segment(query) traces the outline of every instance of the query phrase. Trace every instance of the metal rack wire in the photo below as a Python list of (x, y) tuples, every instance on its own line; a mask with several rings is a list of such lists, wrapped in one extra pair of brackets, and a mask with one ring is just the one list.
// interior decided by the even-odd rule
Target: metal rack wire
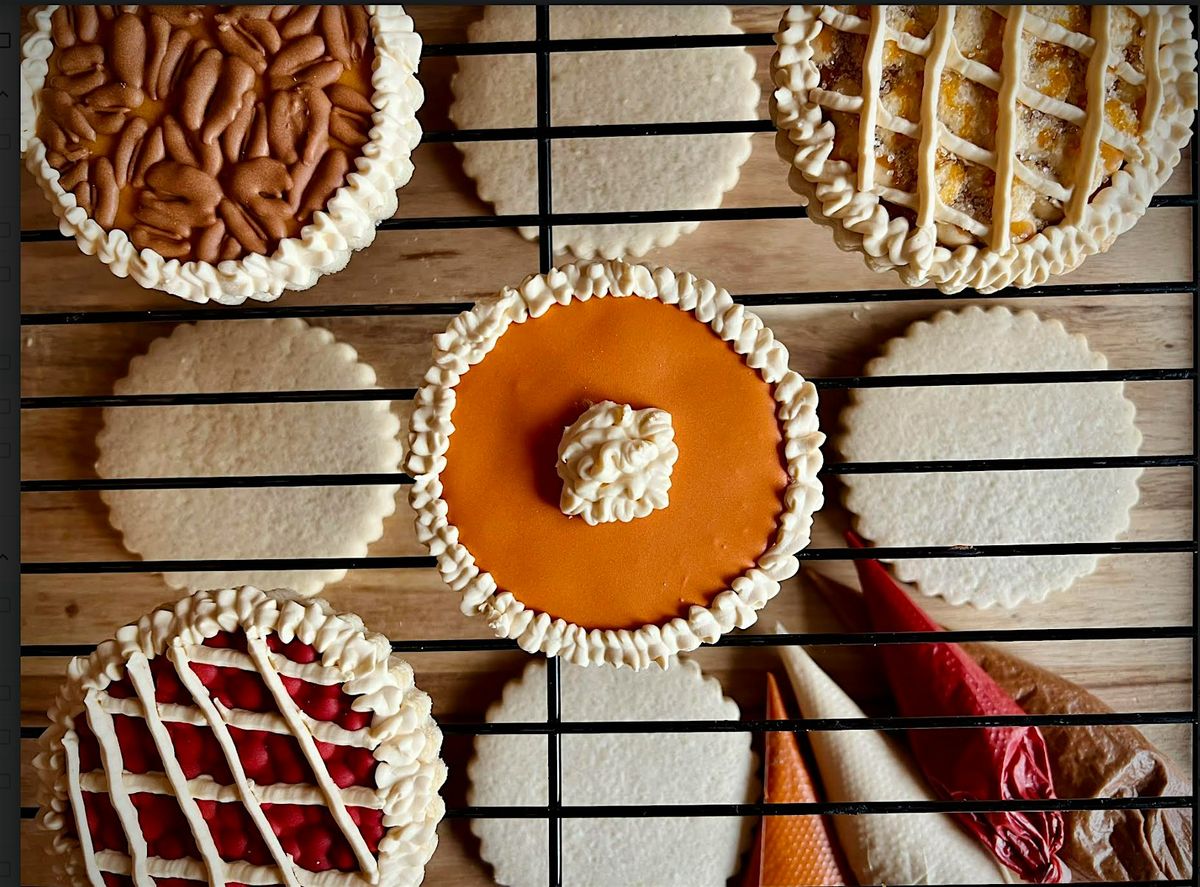
[[(547, 821), (549, 885), (563, 885), (561, 825), (568, 818), (600, 818), (940, 812), (1195, 808), (1196, 795), (1038, 801), (689, 804), (613, 806), (566, 806), (562, 802), (561, 737), (580, 734), (874, 730), (982, 726), (1051, 726), (1184, 724), (1192, 726), (1194, 773), (1200, 764), (1195, 751), (1197, 711), (931, 718), (869, 717), (854, 721), (806, 720), (563, 722), (559, 660), (550, 657), (546, 673), (547, 719), (539, 722), (441, 724), (446, 735), (525, 734), (547, 736), (547, 804), (515, 807), (458, 807), (447, 811), (447, 817), (540, 819)], [(469, 229), (524, 226), (537, 227), (539, 266), (543, 273), (554, 267), (553, 228), (561, 225), (801, 218), (806, 211), (796, 205), (643, 212), (555, 213), (552, 203), (551, 143), (559, 139), (773, 131), (771, 120), (554, 127), (551, 122), (550, 58), (553, 53), (773, 45), (773, 33), (590, 39), (551, 39), (549, 6), (536, 6), (534, 39), (491, 43), (447, 43), (426, 45), (424, 57), (532, 53), (536, 63), (536, 126), (505, 129), (425, 132), (425, 143), (523, 139), (536, 142), (538, 201), (534, 214), (395, 218), (382, 222), (383, 230)], [(1110, 554), (1185, 553), (1191, 554), (1193, 626), (957, 630), (933, 633), (855, 632), (725, 636), (715, 647), (773, 647), (781, 645), (870, 645), (932, 641), (1022, 641), (1191, 639), (1193, 690), (1200, 647), (1194, 618), (1200, 587), (1196, 522), (1198, 425), (1194, 414), (1191, 454), (1071, 458), (942, 460), (826, 464), (824, 475), (892, 473), (1177, 467), (1192, 469), (1192, 538), (1119, 542), (890, 547), (865, 550), (810, 548), (798, 553), (801, 560)], [(275, 305), (219, 308), (23, 313), (23, 327), (284, 317), (318, 318), (452, 315), (470, 306), (464, 302), (299, 306)], [(866, 377), (854, 376), (811, 379), (822, 390), (896, 386), (1076, 383), (1108, 381), (1196, 381), (1197, 336), (1193, 334), (1191, 368)], [(21, 410), (353, 400), (410, 400), (414, 388), (116, 396), (30, 396), (21, 399)], [(183, 488), (320, 486), (412, 483), (405, 474), (319, 474), (242, 477), (175, 477), (22, 481), (21, 493)], [(281, 566), (276, 560), (216, 559), (200, 561), (50, 561), (22, 563), (23, 575), (272, 569)], [(1144, 284), (1057, 284), (974, 296), (982, 300), (1135, 294), (1191, 294), (1193, 313), (1200, 302), (1200, 249), (1193, 249), (1191, 280)], [(892, 288), (870, 291), (818, 291), (742, 294), (734, 300), (749, 306), (890, 302), (929, 297), (926, 291)], [(435, 566), (428, 556), (288, 559), (289, 569), (409, 569)], [(401, 653), (511, 651), (519, 648), (509, 639), (426, 639), (392, 642)], [(1191, 193), (1155, 197), (1152, 207), (1190, 207), (1193, 238), (1200, 230), (1200, 162), (1194, 130)], [(82, 655), (91, 648), (73, 644), (22, 645), (22, 657)], [(56, 230), (22, 230), (23, 244), (64, 239)], [(42, 728), (21, 728), (21, 738), (36, 738)]]

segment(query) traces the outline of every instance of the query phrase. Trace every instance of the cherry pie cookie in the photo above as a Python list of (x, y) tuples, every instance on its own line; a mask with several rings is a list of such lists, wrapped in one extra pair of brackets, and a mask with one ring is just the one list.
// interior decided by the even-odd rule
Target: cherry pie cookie
[(386, 637), (366, 631), (357, 616), (334, 614), (325, 603), (247, 587), (195, 594), (119, 630), (87, 659), (73, 659), (34, 764), (41, 778), (39, 820), (51, 833), (63, 883), (96, 887), (186, 887), (197, 884), (337, 887), (417, 885), (436, 846), (436, 829), (445, 811), (438, 793), (447, 773), (439, 757), (441, 734), (431, 717), (429, 697), (414, 686), (412, 668), (392, 656)]
[(1169, 177), (1188, 141), (1196, 102), (1196, 47), (1186, 6), (812, 6), (792, 6), (781, 21), (772, 67), (776, 88), (772, 103), (780, 154), (791, 166), (790, 185), (809, 200), (809, 217), (833, 228), (840, 248), (861, 251), (875, 270), (897, 269), (907, 284), (933, 283), (948, 293), (972, 286), (985, 293), (1007, 285), (1030, 286), (1076, 268), (1086, 256), (1104, 251), (1143, 215), (1153, 194)]

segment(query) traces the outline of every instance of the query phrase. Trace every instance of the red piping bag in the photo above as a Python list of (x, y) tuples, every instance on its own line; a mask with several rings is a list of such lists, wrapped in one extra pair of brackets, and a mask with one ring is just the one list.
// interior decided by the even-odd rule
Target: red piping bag
[[(1056, 798), (1044, 736), (1035, 726), (908, 730), (906, 735), (920, 768), (935, 791), (946, 800), (1042, 800)], [(973, 659), (953, 643), (885, 645), (879, 649), (892, 690), (902, 716), (964, 716), (1020, 715), (1025, 713)], [(956, 814), (962, 823), (984, 843), (1003, 864), (1030, 882), (1056, 883), (1063, 879), (1064, 867), (1057, 855), (1064, 842), (1064, 822), (1059, 812), (986, 812)], [(872, 628), (876, 631), (938, 631), (942, 630), (908, 597), (877, 560), (857, 560), (856, 564)], [(865, 547), (857, 534), (846, 534), (851, 547)]]

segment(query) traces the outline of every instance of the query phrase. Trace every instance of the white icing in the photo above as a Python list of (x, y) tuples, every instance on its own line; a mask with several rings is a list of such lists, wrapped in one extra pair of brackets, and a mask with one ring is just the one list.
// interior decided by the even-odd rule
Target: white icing
[[(192, 669), (185, 648), (179, 644), (172, 644), (167, 654), (176, 670), (176, 675), (199, 707), (219, 746), (235, 782), (233, 787), (220, 786), (209, 778), (195, 778), (188, 783), (188, 789), (198, 797), (219, 801), (225, 800), (241, 802), (267, 845), (286, 887), (299, 887), (299, 882), (286, 855), (261, 806), (263, 797), (272, 786), (256, 787), (248, 778), (227, 725), (207, 689)], [(299, 792), (285, 791), (282, 796), (291, 799), (298, 797)], [(145, 774), (143, 778), (158, 778), (151, 774)], [(307, 803), (320, 802), (304, 798)], [(198, 646), (195, 650), (210, 649)]]
[[(1077, 175), (1072, 195), (1066, 210), (1066, 221), (1071, 224), (1079, 224), (1084, 214), (1100, 163), (1101, 140), (1104, 133), (1104, 113), (1087, 114), (1082, 134), (1077, 163)], [(1103, 108), (1106, 89), (1107, 60), (1109, 55), (1110, 29), (1110, 7), (1097, 5), (1091, 12), (1092, 35), (1096, 45), (1089, 62), (1086, 76), (1087, 106)]]
[(870, 26), (862, 70), (862, 99), (861, 116), (858, 136), (859, 142), (858, 189), (868, 193), (874, 187), (875, 148), (876, 126), (880, 105), (880, 89), (882, 77), (884, 44), (887, 36), (886, 8), (873, 5), (870, 9)]
[[(358, 617), (337, 615), (319, 600), (298, 601), (284, 593), (247, 588), (197, 593), (119, 630), (114, 641), (104, 642), (89, 658), (71, 660), (67, 680), (50, 712), (51, 722), (34, 763), (40, 778), (40, 822), (53, 833), (52, 848), (66, 883), (97, 883), (103, 871), (131, 875), (136, 883), (152, 887), (154, 877), (179, 877), (215, 883), (225, 880), (250, 884), (286, 884), (290, 887), (345, 887), (368, 884), (397, 887), (419, 884), (436, 844), (436, 828), (445, 810), (438, 793), (447, 773), (438, 755), (442, 736), (431, 720), (430, 699), (413, 685), (411, 668), (393, 659), (387, 638), (367, 632)], [(211, 858), (215, 850), (191, 823), (203, 859), (166, 860), (148, 856), (129, 792), (173, 794), (190, 820), (188, 805), (199, 799), (243, 803), (277, 864), (263, 867)], [(304, 871), (285, 855), (261, 809), (261, 803), (328, 804), (360, 858), (366, 844), (346, 812), (347, 805), (382, 809), (385, 829), (377, 859), (369, 854), (361, 873)], [(296, 638), (315, 647), (321, 661), (294, 669), (326, 685), (338, 674), (347, 693), (360, 694), (354, 709), (373, 713), (369, 726), (354, 732), (303, 716), (287, 694), (263, 638), (274, 631), (286, 643)], [(319, 785), (255, 785), (245, 776), (227, 726), (292, 734), (305, 752)], [(211, 698), (189, 665), (210, 656), (224, 666), (259, 671), (283, 715), (231, 710)], [(223, 787), (208, 777), (184, 778), (163, 724), (174, 721), (210, 726), (229, 763), (235, 784)], [(124, 774), (112, 714), (144, 717), (168, 772), (160, 774)], [(314, 740), (370, 748), (376, 760), (376, 788), (337, 788), (316, 750)], [(132, 857), (109, 851), (94, 852), (87, 830), (81, 792), (107, 791), (126, 832)], [(167, 654), (196, 705), (155, 704), (147, 660)], [(74, 719), (85, 710), (102, 755), (104, 770), (80, 774)], [(246, 633), (250, 655), (200, 646), (212, 634), (240, 629)], [(107, 685), (128, 673), (138, 697), (118, 699), (107, 695)], [(78, 839), (66, 834), (68, 808), (81, 834)]]
[(651, 408), (636, 410), (630, 405), (604, 401), (590, 407), (564, 432), (558, 450), (557, 472), (563, 482), (559, 507), (566, 516), (580, 516), (590, 525), (615, 521), (627, 522), (668, 506), (672, 467), (678, 456), (671, 416), (664, 410)]
[(378, 862), (371, 853), (361, 833), (351, 818), (341, 793), (324, 763), (313, 737), (305, 727), (304, 721), (299, 717), (300, 711), (271, 664), (269, 651), (262, 637), (247, 634), (249, 652), (277, 706), (290, 728), (306, 760), (312, 769), (334, 820), (353, 850), (358, 861), (371, 883), (378, 883)]
[[(243, 787), (250, 789), (258, 803), (277, 803), (325, 806), (325, 796), (321, 790), (313, 786), (288, 784), (270, 785), (251, 784), (245, 777), (231, 785), (224, 785), (207, 776), (201, 775), (186, 781), (187, 789), (194, 798), (222, 803), (245, 802), (241, 794)], [(130, 793), (174, 794), (170, 780), (161, 773), (127, 773), (122, 776)], [(360, 786), (351, 786), (340, 790), (345, 805), (382, 809), (382, 800), (375, 789)], [(78, 785), (84, 792), (105, 793), (109, 790), (107, 776), (102, 770), (78, 774)], [(230, 763), (231, 771), (241, 767), (240, 759), (235, 758), (236, 764)]]
[[(212, 887), (225, 887), (225, 866), (212, 835), (188, 786), (188, 781), (182, 770), (171, 739), (158, 712), (153, 678), (146, 657), (139, 652), (132, 655), (126, 662), (126, 670), (143, 710), (143, 716), (157, 753), (163, 764), (169, 785), (187, 822), (205, 867)], [(123, 780), (124, 773), (109, 773), (110, 781)]]
[[(664, 667), (675, 655), (714, 641), (726, 632), (754, 624), (758, 612), (800, 568), (795, 553), (809, 544), (812, 516), (823, 504), (819, 473), (824, 435), (818, 430), (816, 388), (788, 367), (788, 352), (757, 316), (734, 303), (729, 293), (710, 282), (666, 269), (612, 261), (566, 266), (526, 278), (518, 288), (507, 287), (451, 321), (445, 333), (436, 336), (432, 364), (413, 400), (405, 470), (415, 479), (409, 491), (418, 538), (435, 558), (442, 580), (461, 596), (460, 608), (465, 615), (482, 615), (498, 636), (515, 639), (523, 650), (557, 656), (579, 665), (606, 663), (640, 669), (653, 663)], [(788, 480), (775, 538), (754, 566), (713, 597), (709, 607), (692, 606), (686, 615), (659, 625), (646, 625), (633, 631), (592, 630), (526, 608), (511, 592), (498, 588), (491, 574), (480, 570), (450, 521), (439, 477), (454, 428), (455, 387), (471, 366), (483, 360), (510, 325), (537, 319), (552, 306), (595, 298), (623, 298), (633, 296), (657, 300), (693, 314), (733, 348), (771, 386), (783, 439)]]
[[(155, 887), (147, 868), (147, 845), (138, 820), (138, 815), (121, 776), (123, 769), (122, 757), (111, 715), (97, 701), (97, 690), (88, 689), (85, 696), (84, 705), (89, 725), (97, 740), (109, 784), (109, 797), (126, 837), (131, 856), (131, 875), (136, 887)], [(77, 822), (78, 829), (84, 827)]]
[[(1004, 65), (1001, 89), (998, 95), (998, 118), (995, 140), (996, 144), (995, 181), (993, 197), (991, 249), (1002, 254), (1007, 250), (1011, 241), (1012, 188), (1015, 175), (1017, 135), (1018, 95), (1020, 84), (1018, 74), (1024, 66), (1022, 31), (1027, 18), (1026, 9), (1014, 6), (1006, 20), (1002, 46)], [(933, 88), (933, 103), (927, 97), (922, 111), (927, 109), (936, 120), (936, 102), (939, 86)]]
[[(77, 735), (72, 731), (63, 737), (62, 745), (67, 761), (67, 777), (68, 793), (74, 822), (87, 822), (86, 810), (82, 794), (85, 784), (81, 776)], [(96, 862), (90, 829), (79, 829), (79, 838), (84, 867), (88, 882), (93, 887), (105, 887), (102, 873)], [(99, 787), (87, 789), (93, 791), (108, 791), (107, 777), (100, 773)]]
[(411, 154), (422, 137), (415, 115), (423, 100), (423, 91), (415, 76), (421, 50), (421, 39), (401, 6), (369, 5), (375, 54), (372, 82), (373, 126), (347, 182), (295, 237), (282, 240), (272, 255), (250, 255), (236, 261), (208, 262), (169, 260), (149, 249), (139, 251), (121, 229), (106, 231), (78, 207), (74, 196), (59, 185), (59, 172), (47, 162), (45, 145), (36, 135), (38, 96), (44, 84), (53, 47), (49, 17), (58, 6), (42, 6), (30, 14), (32, 29), (22, 46), (20, 148), (26, 164), (49, 201), (64, 235), (73, 236), (83, 253), (98, 256), (117, 277), (131, 277), (144, 287), (162, 290), (190, 301), (239, 304), (248, 299), (272, 301), (286, 289), (299, 290), (313, 286), (322, 275), (342, 270), (352, 254), (373, 242), (378, 222), (396, 214), (397, 192), (412, 176)]
[[(881, 15), (868, 21), (822, 6), (793, 6), (785, 13), (776, 36), (778, 49), (771, 62), (775, 85), (773, 116), (782, 137), (776, 142), (782, 157), (793, 167), (788, 182), (809, 200), (809, 217), (832, 227), (839, 247), (862, 251), (875, 270), (897, 269), (910, 286), (933, 282), (946, 293), (973, 287), (985, 293), (1010, 285), (1032, 286), (1075, 267), (1087, 256), (1102, 251), (1141, 217), (1155, 191), (1167, 180), (1189, 138), (1196, 104), (1196, 52), (1187, 7), (1128, 8), (1144, 19), (1146, 107), (1141, 134), (1133, 138), (1110, 125), (1102, 114), (1106, 64), (1111, 55), (1111, 38), (1105, 23), (1111, 12), (1093, 11), (1093, 35), (1080, 35), (1039, 17), (1033, 7), (1023, 17), (1022, 28), (1041, 39), (1069, 46), (1089, 58), (1088, 88), (1092, 113), (1017, 84), (1016, 101), (1085, 129), (1078, 178), (1068, 189), (1016, 161), (1011, 175), (1029, 187), (1069, 206), (1068, 219), (1016, 245), (1001, 231), (937, 207), (937, 218), (971, 232), (990, 245), (941, 243), (929, 236), (928, 229), (889, 214), (880, 200), (891, 199), (876, 182), (870, 190), (861, 190), (852, 166), (831, 157), (834, 131), (821, 108), (864, 113), (875, 100), (872, 96), (838, 98), (820, 86), (820, 73), (814, 61), (814, 41), (825, 26), (871, 38), (884, 27)], [(952, 44), (944, 67), (999, 93), (1018, 72), (1013, 55), (1006, 52), (1000, 72), (966, 58)], [(1103, 142), (1124, 153), (1124, 164), (1097, 193), (1096, 156)], [(940, 126), (939, 145), (1008, 177), (1008, 169), (998, 169), (998, 152), (968, 152)], [(928, 57), (934, 40), (891, 31), (887, 34), (905, 51)], [(908, 126), (890, 126), (897, 119), (880, 113), (874, 125), (907, 133)], [(869, 81), (870, 53), (864, 61), (864, 85)], [(933, 188), (933, 180), (923, 177), (918, 188)], [(1011, 7), (990, 7), (1006, 17)]]
[[(230, 725), (240, 729), (260, 731), (286, 735), (291, 733), (291, 729), (282, 717), (274, 713), (224, 709), (222, 715)], [(359, 747), (370, 747), (370, 737), (361, 731), (348, 731), (331, 722), (317, 721), (304, 715), (303, 718), (309, 731), (319, 740), (339, 745)], [(160, 714), (166, 721), (188, 723), (203, 727), (207, 722), (202, 712), (191, 706), (162, 703), (159, 707)], [(143, 710), (136, 700), (107, 697), (101, 699), (100, 704), (104, 710), (111, 714), (121, 714), (139, 718)]]

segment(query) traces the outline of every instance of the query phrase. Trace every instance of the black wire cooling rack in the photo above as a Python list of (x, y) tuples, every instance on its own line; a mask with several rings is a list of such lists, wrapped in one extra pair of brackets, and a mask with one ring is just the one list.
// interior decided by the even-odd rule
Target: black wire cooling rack
[[(548, 801), (545, 805), (451, 808), (446, 817), (539, 819), (547, 821), (549, 887), (563, 886), (561, 826), (569, 818), (630, 818), (998, 811), (1128, 810), (1176, 807), (1196, 809), (1196, 795), (1021, 801), (928, 801), (567, 806), (562, 803), (561, 736), (574, 734), (882, 730), (984, 726), (1191, 725), (1193, 774), (1200, 765), (1196, 742), (1197, 711), (1185, 711), (968, 717), (869, 717), (852, 720), (787, 720), (567, 722), (561, 719), (560, 661), (549, 657), (546, 672), (547, 719), (534, 723), (442, 723), (445, 735), (522, 734), (547, 736)], [(392, 218), (381, 223), (381, 230), (467, 229), (527, 226), (537, 228), (540, 272), (554, 267), (553, 227), (566, 225), (687, 221), (737, 221), (804, 218), (805, 210), (797, 205), (631, 212), (555, 213), (552, 205), (551, 152), (553, 140), (774, 131), (770, 119), (675, 123), (562, 126), (551, 125), (550, 57), (553, 53), (773, 45), (772, 32), (690, 36), (551, 39), (549, 5), (538, 5), (534, 40), (425, 45), (423, 58), (532, 53), (536, 62), (536, 126), (495, 129), (431, 131), (423, 134), (424, 143), (517, 140), (536, 141), (538, 209), (532, 214)], [(1191, 553), (1193, 626), (957, 630), (918, 633), (852, 632), (724, 636), (715, 647), (761, 647), (943, 642), (1080, 641), (1191, 639), (1193, 700), (1200, 640), (1193, 621), (1200, 589), (1197, 535), (1197, 449), (1200, 427), (1193, 409), (1191, 454), (1069, 458), (896, 461), (825, 464), (822, 475), (1148, 467), (1191, 468), (1192, 539), (966, 546), (918, 546), (857, 549), (808, 548), (797, 555), (802, 560), (832, 560), (1051, 555)], [(1194, 125), (1190, 194), (1155, 196), (1152, 207), (1190, 207), (1193, 243), (1191, 279), (1160, 283), (1064, 284), (1005, 290), (978, 298), (1004, 299), (1137, 294), (1192, 294), (1193, 324), (1191, 368), (811, 378), (819, 390), (917, 386), (1195, 380), (1200, 296), (1200, 251), (1194, 241), (1200, 230), (1200, 154)], [(22, 327), (280, 317), (316, 318), (454, 315), (471, 306), (463, 302), (290, 306), (285, 298), (277, 305), (206, 308), (23, 313)], [(414, 388), (105, 396), (22, 396), (22, 411), (70, 408), (363, 400), (412, 400)], [(180, 488), (269, 487), (412, 483), (411, 477), (390, 473), (45, 480), (22, 480), (21, 493)], [(194, 561), (49, 561), (21, 563), (21, 574), (93, 574), (278, 569), (281, 561), (262, 558)], [(735, 301), (750, 306), (886, 302), (931, 298), (928, 290), (884, 288), (867, 291), (774, 292), (735, 296)], [(288, 569), (385, 569), (434, 567), (431, 557), (369, 556), (364, 557), (287, 559)], [(404, 653), (516, 651), (510, 639), (429, 639), (393, 641), (393, 650)], [(87, 655), (92, 647), (74, 644), (21, 645), (22, 657)], [(21, 230), (22, 244), (64, 240), (57, 230)], [(21, 727), (22, 739), (39, 737), (42, 727)], [(33, 818), (37, 808), (22, 808), (22, 818)], [(1146, 883), (1190, 884), (1181, 880)]]

